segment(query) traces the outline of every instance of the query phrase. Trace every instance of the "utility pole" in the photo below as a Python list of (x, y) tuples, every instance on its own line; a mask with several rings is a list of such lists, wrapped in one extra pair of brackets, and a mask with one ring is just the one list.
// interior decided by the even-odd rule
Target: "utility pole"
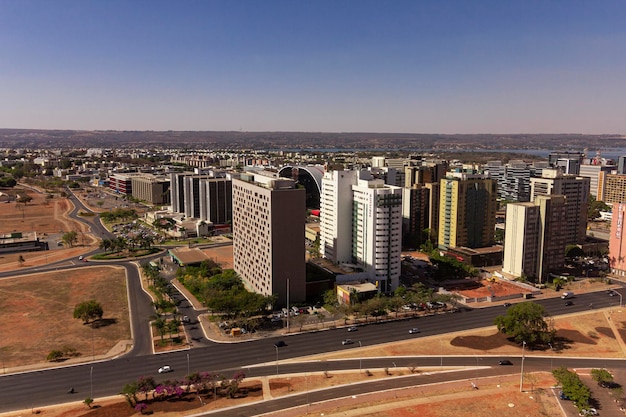
[(522, 352), (521, 368), (520, 375), (520, 392), (523, 392), (523, 381), (524, 357), (524, 352), (526, 343), (527, 342), (523, 341)]

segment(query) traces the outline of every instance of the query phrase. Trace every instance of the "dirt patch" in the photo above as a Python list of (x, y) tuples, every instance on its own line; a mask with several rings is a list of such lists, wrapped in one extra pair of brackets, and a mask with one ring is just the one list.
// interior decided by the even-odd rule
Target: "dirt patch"
[[(4, 366), (8, 368), (36, 364), (47, 365), (46, 356), (50, 351), (71, 348), (76, 350), (82, 357), (104, 354), (110, 350), (121, 340), (130, 339), (130, 328), (125, 276), (124, 269), (109, 267), (94, 267), (17, 277), (0, 280), (0, 310), (3, 318), (0, 322), (0, 332), (3, 336), (3, 356)], [(79, 320), (73, 318), (73, 311), (76, 304), (91, 299), (97, 300), (103, 306), (105, 326), (95, 326), (85, 325)], [(26, 339), (30, 339), (28, 344), (22, 342)], [(41, 335), (32, 339), (31, 335)]]
[(452, 290), (466, 297), (471, 298), (496, 297), (504, 297), (515, 294), (519, 294), (525, 292), (522, 288), (513, 284), (503, 281), (490, 282), (490, 281), (483, 280), (481, 281), (475, 281), (471, 284), (466, 286), (460, 287), (457, 285), (458, 288)]
[(233, 248), (231, 244), (226, 246), (222, 246), (210, 248), (202, 249), (202, 250), (207, 256), (218, 264), (223, 269), (233, 269)]

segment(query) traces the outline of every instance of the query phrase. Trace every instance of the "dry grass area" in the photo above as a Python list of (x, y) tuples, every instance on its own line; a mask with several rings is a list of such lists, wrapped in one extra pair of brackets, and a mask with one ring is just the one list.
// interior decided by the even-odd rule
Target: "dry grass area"
[(554, 380), (548, 373), (532, 374), (534, 384), (532, 392), (519, 392), (519, 382), (517, 377), (492, 378), (478, 381), (480, 386), (478, 390), (471, 390), (466, 383), (440, 384), (403, 390), (393, 396), (388, 394), (386, 399), (364, 403), (360, 403), (358, 407), (346, 406), (324, 411), (326, 417), (355, 417), (359, 416), (376, 417), (407, 417), (411, 416), (430, 417), (500, 417), (504, 415), (510, 417), (547, 416), (551, 417), (561, 415), (557, 402), (549, 387), (554, 384)]
[[(361, 357), (393, 356), (430, 355), (455, 355), (478, 354), (504, 356), (521, 354), (521, 347), (510, 341), (493, 326), (473, 331), (453, 333), (439, 336), (413, 338), (403, 342), (397, 342), (369, 347), (364, 346), (358, 350)], [(557, 330), (557, 335), (563, 339), (563, 348), (556, 351), (540, 351), (536, 353), (543, 355), (564, 355), (597, 356), (599, 352), (608, 357), (626, 357), (610, 325), (610, 321), (614, 322), (618, 331), (626, 327), (626, 309), (622, 311), (614, 310), (609, 312), (599, 311), (569, 315), (561, 317), (555, 320), (554, 325)], [(335, 353), (317, 355), (307, 358), (313, 360), (322, 360), (348, 358), (354, 357), (355, 353), (348, 350), (343, 350)], [(526, 351), (530, 356), (534, 353)]]
[[(3, 318), (0, 322), (0, 332), (3, 336), (3, 361), (6, 368), (37, 364), (46, 366), (45, 359), (50, 351), (56, 349), (61, 350), (65, 347), (76, 349), (83, 357), (92, 355), (92, 342), (95, 355), (105, 354), (116, 345), (118, 341), (130, 339), (129, 313), (124, 269), (109, 267), (90, 267), (77, 270), (28, 275), (0, 280), (0, 309)], [(83, 324), (81, 320), (73, 319), (73, 311), (76, 304), (95, 298), (103, 306), (104, 316), (98, 328)], [(23, 344), (24, 339), (29, 339), (31, 343)], [(41, 337), (32, 338), (33, 334)]]
[[(6, 254), (0, 255), (0, 271), (7, 271), (36, 266), (63, 259), (74, 258), (92, 249), (97, 242), (88, 232), (88, 228), (84, 224), (71, 220), (68, 215), (74, 207), (68, 198), (56, 197), (52, 199), (47, 199), (44, 194), (37, 193), (31, 190), (17, 187), (11, 190), (1, 189), (0, 191), (21, 195), (26, 194), (32, 198), (31, 202), (24, 204), (13, 202), (0, 205), (0, 234), (15, 232), (35, 232), (41, 237), (48, 235), (65, 233), (69, 231), (77, 231), (84, 240), (79, 243), (84, 246), (69, 248), (57, 248), (47, 251)], [(21, 266), (18, 261), (20, 254), (26, 260)]]
[(31, 202), (25, 204), (14, 202), (6, 203), (2, 204), (0, 212), (0, 233), (19, 232), (29, 232), (36, 231), (38, 234), (49, 233), (47, 234), (71, 231), (86, 231), (86, 229), (81, 229), (81, 224), (68, 218), (67, 215), (74, 207), (68, 198), (56, 197), (48, 200), (44, 194), (37, 193), (29, 189), (19, 187), (9, 190), (7, 189), (0, 189), (3, 192), (11, 192), (12, 194), (27, 195), (32, 198)]

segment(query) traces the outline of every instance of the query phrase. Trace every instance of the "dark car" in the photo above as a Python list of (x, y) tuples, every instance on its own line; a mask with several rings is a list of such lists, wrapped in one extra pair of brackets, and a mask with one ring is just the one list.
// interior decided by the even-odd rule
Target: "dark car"
[(566, 301), (565, 304), (565, 306), (572, 306), (573, 304), (573, 302), (571, 301)]
[(510, 307), (511, 305), (512, 304), (507, 302), (503, 304), (503, 307)]
[(346, 339), (342, 341), (342, 345), (346, 345), (353, 344), (354, 342), (354, 341), (350, 339)]
[(276, 348), (285, 347), (288, 345), (283, 341), (281, 340), (282, 341), (277, 341), (274, 345)]
[(502, 366), (511, 365), (513, 365), (513, 363), (509, 360), (500, 360), (498, 364)]

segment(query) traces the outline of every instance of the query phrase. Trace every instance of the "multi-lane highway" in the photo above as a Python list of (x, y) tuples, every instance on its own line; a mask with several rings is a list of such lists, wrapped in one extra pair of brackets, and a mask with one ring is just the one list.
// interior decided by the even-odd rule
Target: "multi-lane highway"
[[(415, 357), (411, 358), (359, 359), (358, 351), (360, 347), (475, 328), (492, 325), (495, 317), (504, 312), (504, 307), (498, 306), (459, 313), (451, 313), (406, 320), (361, 326), (358, 331), (349, 333), (343, 328), (235, 343), (211, 343), (206, 347), (156, 355), (146, 354), (134, 350), (130, 355), (102, 362), (12, 375), (5, 375), (0, 378), (0, 389), (2, 393), (0, 411), (4, 411), (64, 402), (74, 400), (66, 392), (69, 387), (77, 388), (84, 393), (99, 397), (119, 393), (124, 385), (144, 375), (153, 375), (158, 377), (157, 370), (160, 366), (169, 365), (175, 370), (166, 378), (182, 378), (190, 371), (207, 371), (223, 373), (228, 376), (241, 368), (249, 376), (269, 375), (278, 373), (320, 371), (337, 369), (391, 367), (393, 361), (398, 366), (428, 366), (453, 365), (477, 366), (476, 355), (468, 357)], [(619, 300), (602, 292), (579, 295), (574, 300), (574, 305), (566, 307), (561, 299), (537, 300), (553, 315), (588, 309), (591, 302), (595, 308), (607, 307)], [(355, 359), (343, 361), (315, 361), (296, 364), (280, 363), (287, 359), (319, 353), (353, 349)], [(526, 358), (527, 369), (544, 369), (548, 366), (583, 366), (599, 363), (591, 359), (543, 358)], [(623, 361), (602, 359), (602, 367), (623, 366)], [(281, 339), (288, 345), (278, 349), (278, 368), (276, 364), (277, 353), (273, 343)], [(499, 358), (485, 359), (479, 365), (496, 365)], [(344, 347), (340, 342), (348, 337), (358, 342)], [(422, 333), (411, 336), (407, 331), (412, 327), (419, 327)], [(496, 372), (512, 372), (507, 368)]]

